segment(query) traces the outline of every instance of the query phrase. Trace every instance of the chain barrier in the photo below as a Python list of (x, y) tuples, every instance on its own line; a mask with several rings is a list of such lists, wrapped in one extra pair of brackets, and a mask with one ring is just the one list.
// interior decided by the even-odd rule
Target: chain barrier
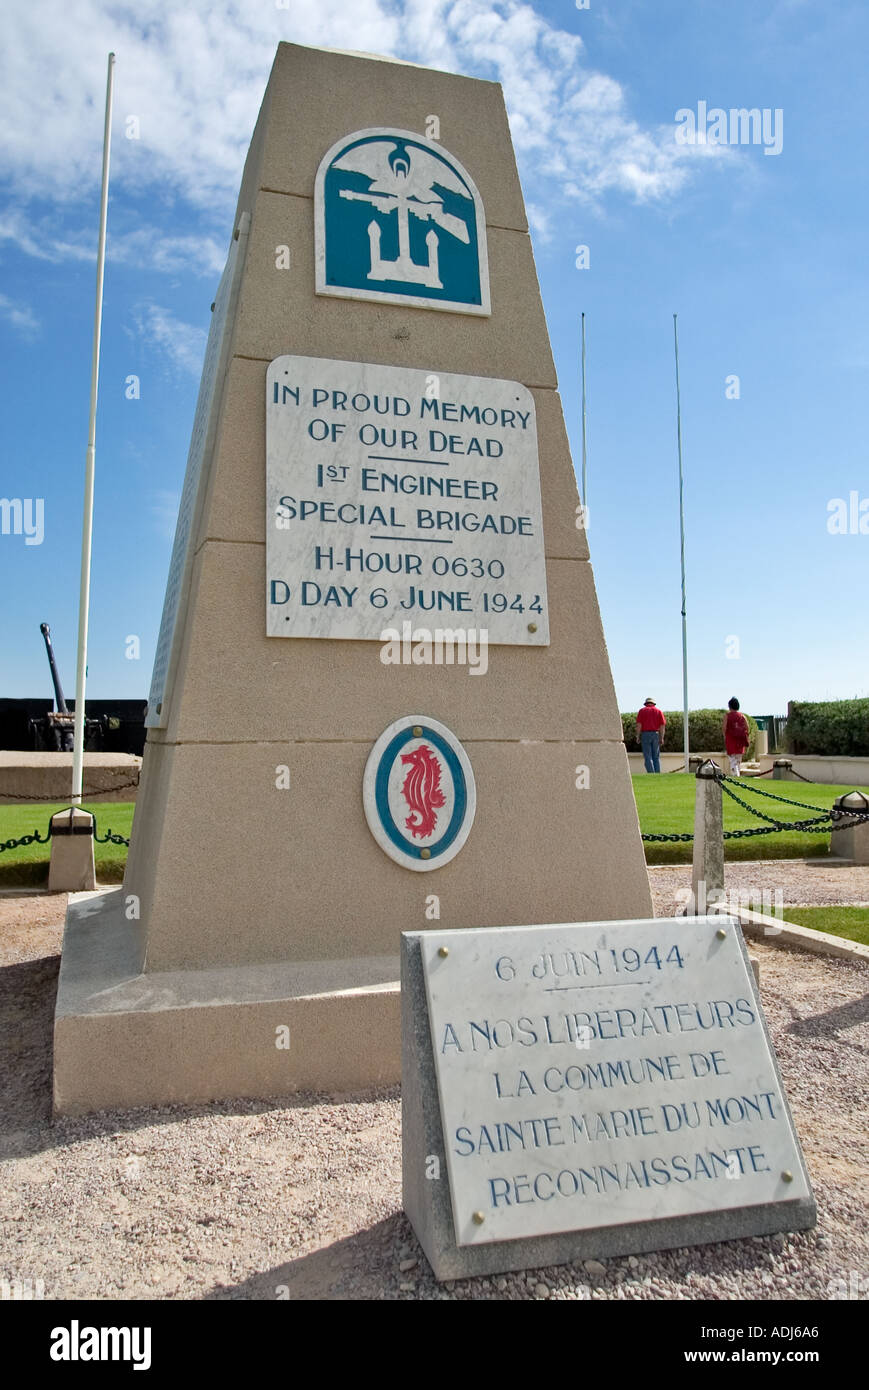
[(765, 798), (775, 800), (804, 809), (812, 810), (817, 813), (821, 811), (820, 807), (812, 804), (799, 802), (754, 786), (748, 781), (742, 778), (738, 779), (722, 774), (720, 780), (735, 786), (739, 786), (744, 790)]
[[(51, 822), (49, 822), (47, 833), (43, 836), (36, 830), (32, 833), (19, 838), (0, 841), (0, 853), (6, 851), (28, 846), (33, 843), (48, 844), (51, 838)], [(93, 815), (93, 837), (96, 842), (103, 843), (110, 843), (120, 846), (130, 846), (130, 839), (113, 832), (110, 827), (104, 835), (98, 835), (97, 830), (97, 820)]]
[[(828, 833), (834, 828), (869, 822), (869, 813), (852, 813), (840, 809), (824, 811), (815, 805), (800, 802), (771, 793), (742, 780), (721, 774), (718, 778), (724, 792), (754, 817), (769, 822), (766, 826), (750, 827), (722, 832), (724, 840), (737, 839), (789, 831), (801, 833)], [(725, 783), (739, 786), (744, 790), (786, 804), (813, 811), (817, 813), (814, 817), (792, 822), (783, 822), (763, 813), (737, 795)], [(695, 835), (687, 833), (661, 834), (642, 834), (643, 842), (661, 843), (688, 842), (693, 841)]]
[[(804, 782), (811, 783), (812, 779), (806, 777), (792, 767), (787, 770), (791, 776), (798, 778)], [(752, 774), (756, 778), (771, 776), (776, 769), (772, 766), (760, 774)]]
[(828, 833), (830, 829), (830, 823), (824, 818), (821, 823), (801, 822), (774, 824), (770, 825), (723, 832), (723, 839), (736, 839), (788, 831), (793, 831), (801, 833)]
[(662, 833), (660, 834), (643, 834), (641, 837), (643, 841), (650, 842), (686, 842), (693, 841), (694, 837), (693, 833), (676, 833), (670, 834)]
[[(37, 843), (49, 843), (51, 836), (51, 826), (50, 821), (47, 832), (43, 837), (35, 829), (33, 834), (0, 842), (0, 853)], [(83, 800), (109, 793), (113, 794), (132, 788), (139, 788), (139, 778), (117, 786), (83, 790)], [(97, 819), (94, 815), (94, 838), (96, 842), (130, 847), (130, 839), (115, 833), (109, 828), (104, 836), (97, 834)], [(5, 804), (13, 804), (18, 801), (36, 801), (49, 804), (53, 799), (43, 793), (38, 795), (16, 794), (4, 795), (0, 808)]]
[[(48, 796), (44, 793), (33, 795), (27, 794), (3, 793), (1, 804), (13, 804), (20, 801), (40, 802), (44, 804), (48, 804), (59, 799)], [(81, 794), (84, 800), (118, 792), (140, 786), (138, 779), (116, 786), (89, 789)]]
[[(725, 832), (723, 838), (728, 839), (743, 838), (753, 835), (783, 831), (793, 831), (801, 833), (823, 833), (831, 831), (843, 817), (841, 812), (826, 811), (814, 817), (792, 822), (779, 822), (759, 811), (739, 797), (723, 783), (736, 780), (723, 777), (720, 779), (724, 792), (752, 815), (769, 823), (769, 828), (761, 827)], [(797, 802), (752, 788), (760, 795), (818, 812), (820, 808)], [(869, 821), (869, 815), (865, 814), (851, 816), (846, 812), (844, 816), (847, 826)]]
[(50, 833), (42, 837), (36, 830), (31, 834), (25, 835), (18, 839), (11, 839), (4, 841), (0, 841), (0, 853), (35, 843), (47, 843), (50, 839)]
[(97, 834), (97, 822), (95, 814), (93, 817), (94, 824), (93, 826), (94, 840), (100, 843), (110, 843), (130, 847), (130, 839), (113, 832), (109, 828), (103, 836)]

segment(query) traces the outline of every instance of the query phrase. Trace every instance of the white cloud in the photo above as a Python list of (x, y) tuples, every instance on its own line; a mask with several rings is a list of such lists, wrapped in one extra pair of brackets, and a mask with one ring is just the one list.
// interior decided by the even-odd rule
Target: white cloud
[[(682, 186), (699, 158), (728, 154), (719, 147), (676, 146), (673, 127), (644, 128), (631, 117), (622, 85), (588, 66), (582, 39), (557, 27), (522, 0), (289, 0), (285, 10), (272, 0), (139, 0), (122, 7), (109, 0), (42, 0), (39, 5), (17, 6), (0, 51), (0, 85), (5, 95), (0, 161), (20, 209), (31, 200), (50, 200), (56, 211), (50, 229), (30, 230), (21, 211), (6, 221), (4, 233), (29, 253), (51, 259), (92, 257), (93, 231), (80, 231), (81, 201), (86, 196), (94, 212), (100, 169), (106, 52), (117, 51), (112, 169), (113, 191), (162, 200), (168, 211), (178, 196), (221, 228), (229, 219), (247, 147), (278, 40), (372, 51), (503, 82), (514, 139), (530, 199), (542, 207), (565, 195), (596, 204), (612, 192), (643, 202), (670, 199)], [(164, 239), (145, 229), (110, 239), (110, 254), (123, 261), (143, 250), (146, 264), (162, 270), (203, 263), (203, 247), (193, 238)], [(207, 273), (220, 268), (226, 250), (212, 242), (205, 250)], [(126, 117), (138, 117), (140, 139), (125, 138)]]
[[(213, 236), (201, 235), (168, 236), (160, 228), (147, 225), (129, 231), (117, 230), (112, 219), (108, 225), (106, 253), (109, 263), (133, 264), (139, 267), (174, 273), (183, 269), (197, 271), (203, 275), (221, 274), (227, 251)], [(9, 242), (36, 259), (54, 262), (69, 260), (95, 261), (97, 243), (96, 208), (89, 227), (76, 227), (63, 236), (58, 229), (56, 216), (35, 216), (19, 205), (0, 214), (0, 243)]]
[(134, 315), (137, 334), (147, 342), (157, 346), (168, 358), (173, 366), (198, 378), (201, 372), (207, 338), (205, 330), (177, 319), (157, 304), (150, 302), (138, 307)]
[(41, 325), (29, 306), (17, 304), (4, 295), (0, 294), (0, 316), (19, 330), (24, 337), (31, 338), (37, 334)]

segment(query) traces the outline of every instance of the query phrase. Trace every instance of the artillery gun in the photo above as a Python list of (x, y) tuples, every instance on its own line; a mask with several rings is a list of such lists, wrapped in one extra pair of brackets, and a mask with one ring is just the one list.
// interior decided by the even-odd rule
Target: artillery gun
[[(68, 711), (52, 647), (49, 624), (41, 623), (40, 628), (45, 644), (54, 690), (56, 709), (28, 722), (33, 736), (34, 748), (38, 750), (72, 752), (74, 745), (74, 713)], [(99, 719), (85, 719), (85, 748), (101, 747), (102, 725)]]

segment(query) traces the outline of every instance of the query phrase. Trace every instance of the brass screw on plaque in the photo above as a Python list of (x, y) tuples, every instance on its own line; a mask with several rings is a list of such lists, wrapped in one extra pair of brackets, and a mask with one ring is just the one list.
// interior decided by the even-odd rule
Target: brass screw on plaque
[(414, 726), (412, 732), (414, 737), (421, 737), (423, 733), (423, 730), (421, 726)]
[(721, 940), (725, 939), (727, 934), (725, 929), (719, 928), (716, 932), (716, 937)]
[(784, 1170), (781, 1175), (783, 1181), (788, 1182), (788, 1183), (793, 1181), (793, 1175), (790, 1170)]
[(475, 1211), (472, 1218), (475, 1224), (480, 1225), (484, 1223), (485, 1218), (484, 1214), (480, 1211)]
[(528, 623), (528, 631), (532, 633), (537, 632), (537, 625), (534, 623)]
[(431, 854), (430, 850), (426, 848), (422, 848), (420, 852), (420, 857), (423, 859), (429, 859)]
[(444, 946), (441, 946), (438, 951), (438, 955), (443, 958), (447, 957), (449, 953), (448, 947)]

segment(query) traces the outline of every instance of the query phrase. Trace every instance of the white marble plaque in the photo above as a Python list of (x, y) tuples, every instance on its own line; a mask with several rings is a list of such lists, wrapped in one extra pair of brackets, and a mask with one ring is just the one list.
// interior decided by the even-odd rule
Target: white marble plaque
[(809, 1185), (735, 923), (725, 917), (425, 932), (422, 951), (456, 1238), (459, 1246), (738, 1208), (811, 1196)]
[(287, 355), (270, 363), (267, 378), (266, 632), (270, 636), (339, 638), (413, 644), (445, 631), (484, 633), (489, 644), (548, 645), (549, 637), (535, 411), (531, 393), (518, 382)]

